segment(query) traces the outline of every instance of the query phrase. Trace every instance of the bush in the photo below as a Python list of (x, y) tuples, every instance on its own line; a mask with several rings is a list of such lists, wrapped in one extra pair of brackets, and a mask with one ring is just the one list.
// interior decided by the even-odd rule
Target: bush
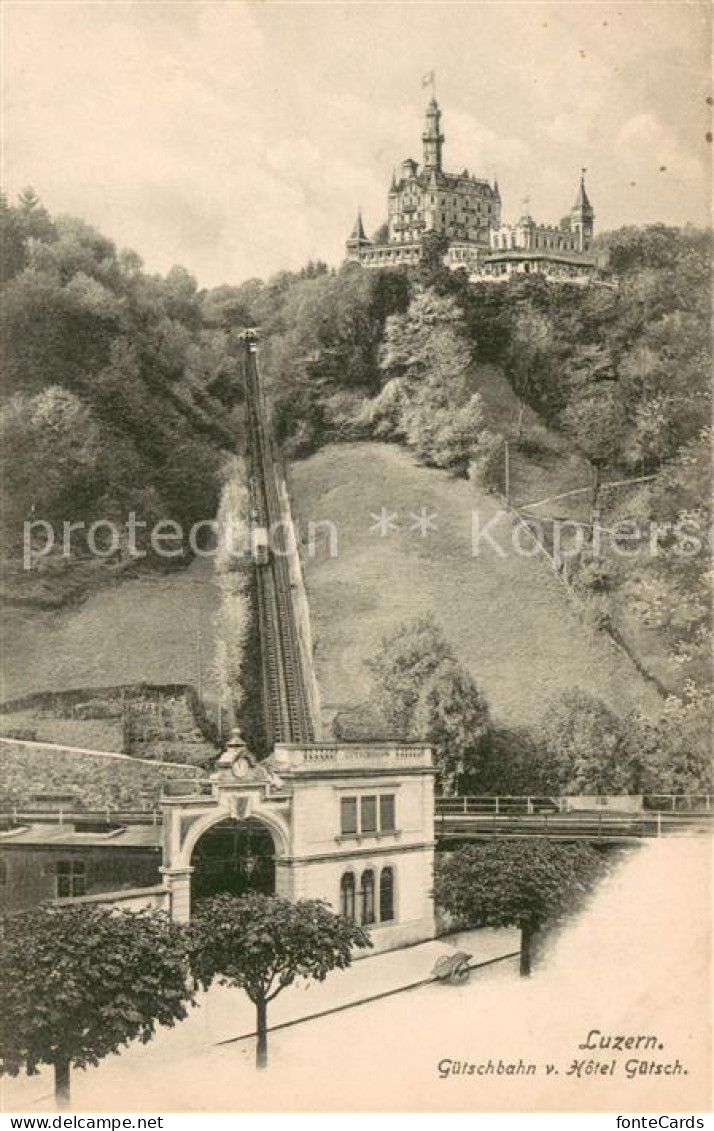
[(484, 429), (480, 434), (469, 464), (468, 473), (470, 479), (477, 486), (491, 493), (499, 492), (504, 486), (504, 439), (501, 434)]

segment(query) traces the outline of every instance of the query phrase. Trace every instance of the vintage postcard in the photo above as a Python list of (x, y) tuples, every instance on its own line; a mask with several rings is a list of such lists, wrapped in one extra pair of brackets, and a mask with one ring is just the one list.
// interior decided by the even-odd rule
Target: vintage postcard
[(300, 2), (225, 0), (3, 0), (2, 692), (0, 696), (1, 1084), (4, 1113), (123, 1113), (123, 1127), (163, 1127), (165, 1117), (258, 1112), (610, 1113), (627, 1130), (646, 1112), (668, 1113), (666, 1127), (702, 1127), (712, 1104), (711, 232), (711, 6), (703, 0)]

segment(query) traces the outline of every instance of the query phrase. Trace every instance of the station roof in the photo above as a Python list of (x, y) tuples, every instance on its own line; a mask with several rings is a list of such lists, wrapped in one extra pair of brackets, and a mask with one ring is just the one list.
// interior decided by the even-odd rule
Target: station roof
[(0, 848), (30, 847), (63, 848), (97, 847), (108, 848), (133, 848), (160, 847), (162, 840), (162, 826), (151, 823), (114, 827), (110, 826), (107, 832), (83, 831), (73, 823), (43, 822), (34, 822), (30, 824), (22, 824), (0, 831)]

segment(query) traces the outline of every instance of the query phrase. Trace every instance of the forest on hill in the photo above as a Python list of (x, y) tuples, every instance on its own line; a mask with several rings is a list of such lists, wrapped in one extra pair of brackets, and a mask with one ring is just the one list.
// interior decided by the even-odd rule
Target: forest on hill
[[(83, 221), (68, 217), (51, 217), (30, 189), (13, 206), (2, 200), (3, 397), (1, 442), (4, 490), (3, 533), (6, 557), (18, 556), (22, 548), (24, 522), (42, 520), (61, 530), (64, 522), (88, 524), (104, 519), (123, 526), (132, 510), (148, 527), (137, 530), (137, 549), (151, 553), (147, 531), (159, 520), (173, 520), (185, 528), (214, 515), (218, 504), (223, 453), (240, 443), (240, 387), (227, 331), (206, 325), (197, 282), (179, 266), (163, 278), (146, 274), (136, 253), (117, 250), (113, 243)], [(72, 536), (73, 554), (81, 558), (87, 547), (79, 528)], [(121, 545), (114, 557), (122, 558), (126, 548)]]
[[(554, 285), (527, 275), (499, 285), (470, 284), (465, 271), (452, 272), (442, 265), (443, 248), (435, 238), (418, 269), (380, 272), (346, 264), (336, 273), (317, 263), (299, 274), (282, 273), (265, 284), (257, 281), (212, 293), (212, 307), (218, 320), (239, 315), (262, 330), (261, 368), (268, 390), (276, 434), (288, 458), (304, 457), (328, 442), (380, 438), (406, 444), (423, 463), (469, 475), (484, 486), (502, 490), (503, 440), (535, 464), (576, 454), (589, 469), (586, 520), (595, 511), (607, 529), (619, 525), (622, 541), (597, 558), (588, 540), (572, 566), (572, 576), (595, 621), (618, 632), (618, 617), (626, 614), (646, 628), (665, 657), (665, 682), (678, 689), (709, 682), (709, 532), (711, 528), (711, 232), (654, 225), (644, 228), (625, 228), (599, 237), (609, 259), (609, 286)], [(520, 409), (495, 427), (483, 393), (483, 371), (490, 364), (504, 373)], [(625, 478), (643, 480), (625, 494), (605, 495), (600, 485)], [(655, 552), (627, 555), (626, 538), (638, 539)]]
[[(189, 527), (215, 518), (224, 481), (227, 456), (243, 447), (242, 394), (236, 330), (261, 327), (261, 369), (275, 434), (286, 459), (297, 460), (334, 441), (383, 439), (406, 445), (421, 463), (469, 477), (483, 489), (501, 492), (504, 442), (533, 466), (577, 456), (589, 470), (589, 508), (601, 511), (607, 524), (633, 522), (654, 553), (596, 555), (588, 538), (572, 567), (571, 580), (598, 624), (618, 633), (623, 609), (655, 636), (669, 664), (668, 687), (680, 697), (671, 708), (670, 730), (688, 734), (676, 711), (690, 710), (692, 743), (700, 748), (710, 709), (709, 600), (711, 504), (711, 232), (655, 226), (622, 229), (599, 237), (610, 264), (610, 286), (555, 286), (532, 276), (497, 285), (471, 284), (465, 273), (444, 268), (439, 240), (427, 241), (423, 261), (415, 270), (368, 271), (349, 263), (336, 271), (319, 262), (274, 277), (205, 290), (180, 266), (162, 277), (145, 272), (140, 259), (77, 218), (50, 215), (31, 189), (13, 203), (1, 202), (4, 367), (0, 437), (4, 490), (3, 529), (6, 587), (14, 600), (32, 599), (35, 576), (63, 576), (91, 558), (81, 532), (73, 536), (73, 558), (46, 555), (32, 572), (20, 570), (24, 523), (40, 519), (53, 525), (107, 521), (122, 526), (132, 510), (143, 523), (136, 542), (153, 568), (147, 532), (161, 519)], [(513, 407), (495, 421), (483, 385), (488, 366), (507, 382)], [(102, 571), (133, 564), (131, 549), (123, 543), (99, 564)], [(606, 483), (623, 477), (643, 480), (624, 496), (606, 494)], [(185, 545), (171, 567), (187, 564), (191, 556)], [(74, 595), (82, 595), (90, 581), (83, 575)]]

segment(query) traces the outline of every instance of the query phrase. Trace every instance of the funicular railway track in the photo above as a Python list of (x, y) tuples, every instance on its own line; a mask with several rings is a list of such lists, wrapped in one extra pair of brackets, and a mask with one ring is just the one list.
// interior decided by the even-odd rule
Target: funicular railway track
[(262, 413), (255, 355), (246, 342), (245, 371), (247, 421), (254, 530), (268, 531), (268, 539), (264, 560), (256, 563), (258, 600), (263, 671), (265, 725), (269, 742), (313, 742), (315, 737), (314, 725), (311, 717), (293, 604), (288, 559), (288, 539), (276, 483), (273, 456)]

